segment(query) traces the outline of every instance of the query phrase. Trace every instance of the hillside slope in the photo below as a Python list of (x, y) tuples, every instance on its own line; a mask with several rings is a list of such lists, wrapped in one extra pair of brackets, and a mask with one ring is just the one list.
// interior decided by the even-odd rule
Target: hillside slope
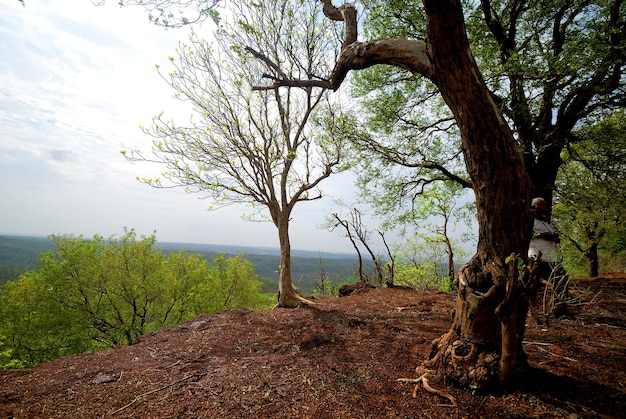
[(366, 418), (556, 417), (577, 418), (589, 417), (618, 418), (626, 411), (626, 275), (577, 281), (582, 303), (574, 315), (553, 320), (549, 330), (540, 329), (530, 319), (524, 347), (534, 369), (524, 372), (518, 389), (494, 395), (473, 394), (472, 390), (448, 387), (435, 377), (430, 382), (431, 386), (447, 391), (457, 399), (457, 408), (446, 399), (419, 389), (413, 398), (413, 385), (397, 382), (397, 378), (414, 376), (414, 368), (429, 354), (431, 341), (449, 329), (455, 295), (451, 294), (420, 292), (395, 289), (374, 290), (347, 297), (320, 299), (315, 306), (292, 310), (280, 309), (265, 312), (227, 311), (198, 317), (181, 325), (156, 331), (130, 347), (60, 359), (26, 370), (0, 371), (0, 418), (75, 418), (98, 417), (127, 418)]

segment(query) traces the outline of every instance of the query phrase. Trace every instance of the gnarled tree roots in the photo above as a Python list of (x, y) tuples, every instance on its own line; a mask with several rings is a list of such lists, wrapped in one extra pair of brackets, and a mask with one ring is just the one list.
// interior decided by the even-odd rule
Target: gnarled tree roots
[(500, 354), (495, 350), (487, 350), (483, 345), (460, 338), (452, 331), (450, 331), (432, 342), (431, 358), (424, 361), (422, 365), (416, 368), (417, 375), (421, 375), (429, 371), (435, 371), (447, 381), (461, 387), (483, 388), (497, 381), (498, 377)]

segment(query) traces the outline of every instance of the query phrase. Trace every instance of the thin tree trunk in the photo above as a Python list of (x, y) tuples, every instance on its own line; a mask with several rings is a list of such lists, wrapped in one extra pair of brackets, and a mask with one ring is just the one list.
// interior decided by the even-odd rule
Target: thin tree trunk
[(298, 307), (303, 301), (296, 293), (292, 285), (291, 270), (291, 249), (289, 235), (289, 216), (281, 216), (277, 222), (277, 226), (279, 234), (280, 252), (279, 288), (279, 300), (277, 306), (291, 308)]
[(454, 254), (451, 241), (449, 237), (447, 228), (449, 220), (447, 216), (444, 217), (443, 232), (444, 242), (446, 247), (446, 251), (448, 255), (448, 262), (447, 275), (450, 282), (454, 276)]
[(588, 242), (587, 249), (585, 253), (589, 276), (591, 277), (595, 277), (599, 275), (598, 247), (598, 243), (592, 240)]
[(454, 255), (452, 245), (450, 239), (446, 236), (445, 242), (447, 250), (448, 256), (448, 266), (447, 273), (448, 279), (449, 280), (451, 285), (452, 280), (454, 277)]

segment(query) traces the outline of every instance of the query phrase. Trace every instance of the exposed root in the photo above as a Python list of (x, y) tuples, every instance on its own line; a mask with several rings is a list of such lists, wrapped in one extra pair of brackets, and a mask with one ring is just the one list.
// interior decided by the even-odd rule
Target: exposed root
[(455, 398), (450, 394), (440, 390), (434, 388), (429, 385), (427, 376), (430, 374), (426, 372), (416, 379), (406, 378), (400, 378), (395, 381), (415, 384), (412, 396), (416, 398), (420, 383), (422, 384), (424, 389), (432, 394), (436, 394), (449, 400), (454, 408), (458, 406)]
[[(416, 367), (416, 373), (421, 375), (421, 371), (425, 369), (428, 371), (428, 369), (433, 369), (438, 362), (441, 356), (442, 352), (441, 350), (437, 350), (435, 356), (431, 359), (424, 360), (421, 366)], [(441, 341), (445, 336), (445, 335), (433, 340), (431, 345), (433, 348), (438, 347)]]
[(312, 301), (307, 299), (300, 296), (297, 296), (297, 297), (301, 302), (302, 303), (308, 305), (317, 305), (318, 303)]
[(280, 301), (275, 305), (274, 305), (273, 309), (280, 308), (295, 308), (300, 307), (304, 305), (315, 306), (313, 305), (318, 305), (318, 303), (302, 297), (298, 295), (295, 295), (293, 299), (286, 303), (286, 302), (281, 303)]

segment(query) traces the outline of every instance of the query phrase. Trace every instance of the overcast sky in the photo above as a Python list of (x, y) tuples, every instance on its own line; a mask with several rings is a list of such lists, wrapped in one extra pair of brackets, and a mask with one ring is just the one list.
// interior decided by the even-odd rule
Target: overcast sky
[[(174, 56), (178, 41), (186, 41), (189, 29), (166, 30), (149, 24), (145, 11), (138, 8), (120, 8), (115, 0), (108, 0), (105, 6), (96, 7), (88, 0), (27, 0), (25, 8), (16, 0), (0, 0), (0, 234), (38, 235), (61, 234), (104, 235), (121, 234), (124, 227), (135, 228), (139, 234), (151, 234), (155, 229), (158, 241), (225, 244), (278, 247), (276, 228), (270, 223), (252, 223), (240, 219), (244, 207), (230, 207), (208, 212), (208, 203), (180, 190), (158, 190), (136, 182), (135, 177), (156, 175), (159, 169), (148, 165), (126, 162), (119, 151), (149, 148), (151, 138), (141, 132), (139, 125), (149, 125), (152, 117), (162, 111), (172, 115), (186, 113), (183, 104), (171, 98), (172, 90), (157, 74), (155, 65), (167, 65), (167, 56)], [(352, 252), (349, 241), (338, 234), (316, 228), (335, 204), (328, 198), (314, 203), (302, 203), (296, 206), (291, 228), (293, 248), (326, 252)], [(322, 187), (329, 196), (341, 196), (349, 193), (352, 181), (348, 175), (329, 179)], [(195, 31), (207, 36), (212, 28), (206, 24)]]

